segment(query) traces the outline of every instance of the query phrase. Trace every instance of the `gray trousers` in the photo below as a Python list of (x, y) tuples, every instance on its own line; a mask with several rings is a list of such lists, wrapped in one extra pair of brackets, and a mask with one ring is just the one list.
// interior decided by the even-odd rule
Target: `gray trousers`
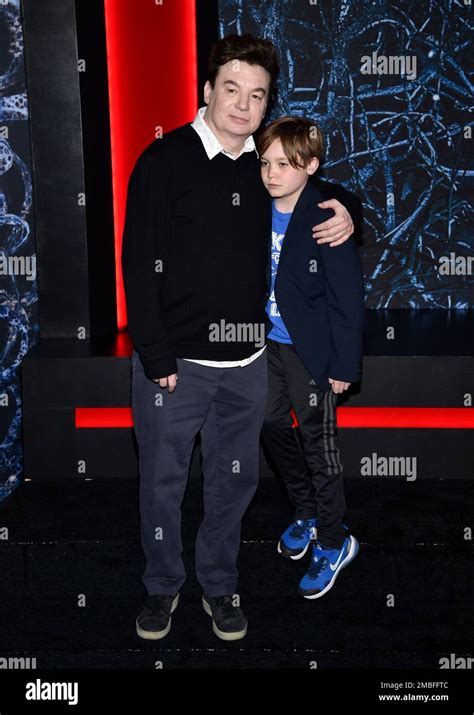
[(266, 351), (246, 367), (216, 368), (178, 359), (178, 384), (172, 394), (145, 376), (138, 352), (132, 351), (132, 405), (135, 430), (139, 451), (141, 537), (147, 565), (142, 579), (149, 594), (175, 595), (186, 579), (182, 555), (181, 524), (181, 505), (187, 481), (195, 437), (200, 433), (203, 462), (205, 515), (198, 532), (195, 549), (197, 579), (209, 598), (236, 593), (238, 574), (236, 563), (240, 544), (241, 520), (257, 488), (259, 472), (259, 437), (267, 404), (267, 360)]

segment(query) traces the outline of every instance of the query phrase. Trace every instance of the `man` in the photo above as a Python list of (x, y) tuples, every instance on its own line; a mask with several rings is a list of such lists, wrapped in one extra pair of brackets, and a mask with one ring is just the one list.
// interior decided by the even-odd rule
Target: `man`
[[(252, 135), (261, 123), (278, 76), (276, 48), (267, 40), (233, 35), (218, 41), (212, 49), (204, 92), (205, 105), (192, 122), (151, 143), (139, 157), (130, 178), (122, 258), (129, 332), (135, 348), (132, 357), (132, 405), (139, 452), (141, 532), (146, 564), (143, 581), (149, 595), (135, 622), (141, 638), (157, 640), (167, 635), (185, 578), (181, 537), (181, 508), (195, 436), (200, 432), (203, 461), (205, 515), (196, 539), (196, 574), (203, 591), (203, 608), (212, 618), (213, 631), (224, 641), (244, 638), (248, 625), (236, 594), (238, 575), (236, 564), (240, 540), (241, 520), (258, 484), (259, 440), (267, 400), (267, 364), (265, 352), (266, 304), (268, 298), (267, 273), (271, 236), (271, 204), (260, 178), (259, 163)], [(338, 245), (353, 233), (353, 223), (344, 205), (333, 199), (320, 205), (334, 209), (336, 216), (319, 226), (317, 235)], [(322, 195), (330, 200), (334, 187), (323, 183)], [(338, 187), (340, 198), (347, 195)]]

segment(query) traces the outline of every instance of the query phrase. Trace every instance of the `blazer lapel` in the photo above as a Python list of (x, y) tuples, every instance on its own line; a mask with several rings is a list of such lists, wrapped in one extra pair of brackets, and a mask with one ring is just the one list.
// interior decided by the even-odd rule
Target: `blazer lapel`
[(317, 195), (319, 193), (312, 184), (308, 181), (299, 198), (292, 213), (285, 236), (279, 261), (281, 261), (288, 249), (302, 233), (300, 229), (302, 223), (306, 223), (306, 217), (307, 213), (314, 209), (319, 199)]

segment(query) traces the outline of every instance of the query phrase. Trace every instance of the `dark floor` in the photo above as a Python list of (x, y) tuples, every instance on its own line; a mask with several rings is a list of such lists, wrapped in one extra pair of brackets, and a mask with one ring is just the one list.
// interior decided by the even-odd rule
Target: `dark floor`
[[(26, 483), (0, 512), (0, 529), (8, 527), (8, 540), (0, 538), (1, 599), (1, 655), (36, 658), (36, 668), (156, 668), (159, 660), (164, 667), (229, 668), (308, 668), (313, 660), (319, 668), (439, 668), (440, 657), (472, 656), (472, 541), (465, 539), (465, 529), (472, 526), (474, 481), (402, 481), (378, 479), (346, 479), (346, 498), (350, 509), (347, 520), (362, 546), (356, 560), (340, 574), (334, 587), (324, 598), (307, 602), (296, 594), (296, 586), (308, 562), (287, 562), (276, 554), (276, 540), (293, 516), (279, 481), (265, 478), (244, 520), (240, 561), (240, 595), (250, 623), (246, 639), (228, 645), (215, 637), (200, 604), (200, 591), (192, 573), (194, 537), (202, 509), (200, 479), (190, 478), (184, 505), (183, 534), (188, 575), (170, 635), (157, 644), (141, 641), (134, 633), (134, 615), (144, 596), (141, 580), (143, 561), (139, 537), (137, 484), (130, 480)], [(394, 597), (394, 606), (386, 605), (391, 593)], [(87, 605), (77, 605), (83, 593)]]

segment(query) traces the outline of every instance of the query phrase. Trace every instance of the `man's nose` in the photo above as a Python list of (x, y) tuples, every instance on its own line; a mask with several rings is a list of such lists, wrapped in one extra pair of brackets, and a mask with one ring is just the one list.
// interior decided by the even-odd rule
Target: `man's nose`
[(249, 109), (249, 96), (243, 95), (239, 95), (237, 99), (236, 108), (237, 108), (241, 111), (248, 111)]

